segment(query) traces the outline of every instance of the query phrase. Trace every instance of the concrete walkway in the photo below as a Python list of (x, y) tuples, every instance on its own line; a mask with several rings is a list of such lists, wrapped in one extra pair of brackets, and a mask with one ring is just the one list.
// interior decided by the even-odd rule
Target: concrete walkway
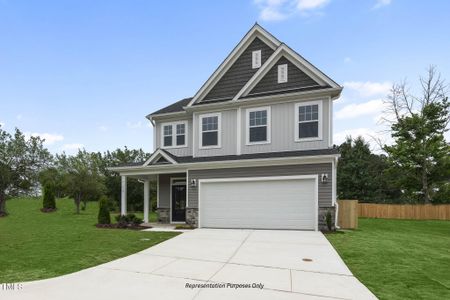
[[(320, 232), (251, 230), (197, 229), (183, 234), (136, 254), (95, 267), (61, 277), (22, 284), (22, 289), (13, 291), (0, 291), (0, 299), (38, 300), (83, 299), (109, 300), (114, 299), (215, 299), (353, 299), (376, 299), (374, 295), (354, 277), (330, 244)], [(221, 283), (234, 283), (242, 286), (237, 287)], [(213, 287), (205, 287), (208, 283)]]

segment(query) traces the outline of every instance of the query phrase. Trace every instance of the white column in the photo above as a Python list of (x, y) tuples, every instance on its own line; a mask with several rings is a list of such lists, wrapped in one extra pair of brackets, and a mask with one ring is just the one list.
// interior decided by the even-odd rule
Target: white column
[(126, 215), (127, 211), (127, 180), (126, 176), (121, 176), (121, 215)]
[(145, 180), (144, 183), (144, 223), (148, 223), (149, 221), (149, 206), (150, 188), (150, 184), (149, 180)]

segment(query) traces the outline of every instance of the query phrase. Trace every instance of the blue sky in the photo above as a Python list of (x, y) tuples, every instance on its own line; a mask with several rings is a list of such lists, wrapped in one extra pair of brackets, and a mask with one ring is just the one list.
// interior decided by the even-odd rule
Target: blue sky
[(381, 133), (385, 126), (377, 123), (382, 110), (381, 101), (392, 83), (405, 79), (414, 83), (430, 64), (436, 65), (444, 78), (450, 79), (450, 40), (448, 30), (450, 26), (450, 1), (365, 0), (328, 0), (152, 1), (68, 1), (36, 1), (0, 0), (0, 122), (6, 130), (12, 131), (16, 126), (28, 134), (40, 135), (47, 139), (46, 145), (53, 152), (65, 151), (71, 153), (81, 146), (90, 151), (101, 151), (125, 146), (152, 151), (152, 131), (145, 115), (184, 97), (192, 96), (256, 21), (345, 87), (342, 98), (335, 103), (334, 137), (337, 144), (348, 134), (386, 137)]

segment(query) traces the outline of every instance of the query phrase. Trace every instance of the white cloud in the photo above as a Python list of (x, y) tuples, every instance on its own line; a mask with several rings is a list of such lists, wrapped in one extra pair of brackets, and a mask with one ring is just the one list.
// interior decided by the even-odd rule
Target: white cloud
[(331, 0), (254, 0), (255, 4), (260, 8), (260, 12), (259, 19), (266, 21), (278, 21), (286, 19), (296, 14), (300, 14), (303, 16), (308, 16), (312, 12), (319, 10), (327, 5)]
[(382, 7), (390, 5), (392, 1), (390, 0), (376, 0), (376, 2), (374, 6), (373, 5), (373, 9), (377, 9)]
[(19, 114), (16, 116), (17, 120), (20, 120), (18, 121), (22, 120), (23, 117), (22, 114)]
[(349, 57), (345, 57), (344, 60), (345, 63), (351, 63), (352, 61), (353, 60)]
[(141, 128), (142, 126), (142, 122), (140, 121), (138, 122), (127, 122), (126, 125), (128, 128), (133, 129)]
[(64, 140), (64, 136), (59, 134), (43, 133), (24, 133), (25, 137), (33, 136), (34, 137), (39, 137), (45, 140), (44, 143), (46, 145), (51, 145), (57, 142)]
[(5, 125), (5, 123), (4, 122), (0, 122), (0, 127), (4, 127)]
[(108, 129), (108, 127), (104, 125), (102, 125), (98, 127), (99, 130), (103, 132), (106, 132)]
[(367, 102), (361, 103), (352, 103), (335, 112), (335, 120), (356, 118), (357, 117), (371, 115), (379, 115), (382, 113), (384, 106), (383, 102), (380, 98), (379, 100), (372, 100)]
[(386, 96), (389, 92), (391, 88), (391, 83), (389, 82), (374, 82), (368, 81), (364, 82), (354, 81), (344, 82), (344, 88), (346, 88), (354, 91), (359, 94), (359, 95), (364, 97), (381, 96)]

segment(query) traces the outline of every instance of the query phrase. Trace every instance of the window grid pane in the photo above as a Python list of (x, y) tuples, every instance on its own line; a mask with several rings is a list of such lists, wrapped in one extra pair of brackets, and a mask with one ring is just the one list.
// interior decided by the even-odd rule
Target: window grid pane
[(172, 125), (165, 125), (163, 131), (164, 129), (164, 136), (168, 136), (172, 135)]
[(267, 110), (263, 110), (261, 111), (253, 111), (249, 113), (249, 123), (250, 127), (259, 126), (266, 126), (267, 124)]
[(178, 124), (177, 123), (176, 128), (177, 135), (184, 135), (185, 133), (185, 124)]
[(299, 117), (299, 122), (305, 122), (314, 121), (318, 121), (319, 117), (318, 110), (318, 104), (314, 104), (316, 105), (299, 106), (299, 111), (298, 109)]
[(218, 129), (218, 118), (217, 116), (214, 116), (210, 117), (206, 117), (202, 118), (202, 131), (217, 131)]

